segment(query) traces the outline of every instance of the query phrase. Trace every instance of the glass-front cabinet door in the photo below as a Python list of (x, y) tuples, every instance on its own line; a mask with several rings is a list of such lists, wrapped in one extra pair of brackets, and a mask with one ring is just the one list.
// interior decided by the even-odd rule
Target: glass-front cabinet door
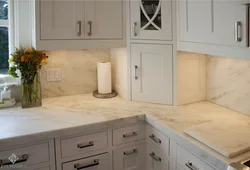
[(170, 0), (131, 0), (130, 3), (130, 15), (131, 39), (158, 40), (172, 40), (172, 1)]

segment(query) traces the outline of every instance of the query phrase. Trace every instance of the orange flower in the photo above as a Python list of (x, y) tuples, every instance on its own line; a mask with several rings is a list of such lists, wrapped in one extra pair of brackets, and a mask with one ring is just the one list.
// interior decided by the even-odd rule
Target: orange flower
[(29, 55), (27, 54), (23, 55), (21, 58), (21, 62), (24, 62), (29, 60)]

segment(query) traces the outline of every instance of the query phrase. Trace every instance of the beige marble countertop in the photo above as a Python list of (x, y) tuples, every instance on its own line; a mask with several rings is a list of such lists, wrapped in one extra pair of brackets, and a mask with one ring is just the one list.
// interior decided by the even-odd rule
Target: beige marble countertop
[[(84, 131), (94, 127), (97, 129), (112, 127), (116, 125), (129, 124), (140, 121), (146, 121), (176, 141), (181, 145), (185, 147), (215, 168), (220, 169), (225, 169), (228, 164), (250, 156), (250, 152), (245, 153), (232, 159), (228, 159), (199, 142), (190, 137), (184, 133), (184, 129), (197, 125), (212, 121), (221, 121), (222, 125), (224, 121), (250, 121), (250, 117), (208, 102), (201, 102), (183, 106), (171, 106), (134, 102), (124, 100), (118, 97), (111, 99), (96, 99), (90, 94), (85, 95), (79, 95), (43, 99), (43, 106), (38, 108), (23, 109), (19, 106), (5, 109), (0, 109), (0, 150), (9, 145), (20, 142), (24, 140), (28, 141), (36, 139), (37, 140), (62, 136), (72, 132), (79, 133), (83, 130), (79, 127), (84, 127)], [(228, 130), (226, 133), (232, 133), (232, 137), (237, 131)]]

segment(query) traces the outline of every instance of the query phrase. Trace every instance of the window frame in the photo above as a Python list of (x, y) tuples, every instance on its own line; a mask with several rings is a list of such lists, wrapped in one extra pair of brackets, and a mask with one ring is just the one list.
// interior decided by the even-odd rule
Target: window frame
[[(0, 27), (8, 27), (9, 45), (9, 58), (11, 55), (11, 53), (13, 53), (15, 49), (15, 26), (14, 19), (15, 21), (14, 14), (14, 1), (16, 0), (8, 0), (8, 20), (0, 20)], [(5, 83), (1, 83), (3, 81), (0, 81), (0, 87), (0, 88), (4, 86), (5, 84), (10, 85), (19, 85), (20, 83), (20, 79), (18, 78), (14, 78), (11, 76), (7, 74), (1, 74), (0, 72), (0, 79), (5, 79)], [(10, 63), (9, 68), (11, 65)]]

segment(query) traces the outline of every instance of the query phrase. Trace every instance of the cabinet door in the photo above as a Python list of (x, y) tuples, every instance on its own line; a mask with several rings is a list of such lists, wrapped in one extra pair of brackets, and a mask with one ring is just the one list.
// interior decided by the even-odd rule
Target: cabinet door
[(144, 170), (145, 168), (145, 144), (140, 144), (142, 145), (138, 145), (131, 147), (124, 148), (113, 151), (113, 158), (114, 170)]
[(169, 168), (169, 162), (166, 155), (164, 155), (166, 154), (157, 149), (152, 145), (151, 144), (147, 144), (147, 148), (146, 157), (147, 170), (168, 170)]
[(84, 38), (83, 30), (84, 12), (84, 1), (82, 0), (69, 0), (65, 1), (51, 0), (41, 0), (40, 5), (40, 16), (41, 39), (46, 40), (46, 39), (50, 40), (69, 39), (75, 39)]
[(179, 37), (180, 41), (187, 42), (192, 42), (214, 44), (224, 45), (239, 46), (245, 47), (248, 46), (248, 23), (247, 19), (248, 17), (248, 13), (247, 6), (243, 5), (244, 0), (234, 1), (208, 0), (199, 1), (193, 0), (185, 0), (183, 1), (178, 1), (179, 27)]
[(228, 1), (214, 0), (214, 32), (215, 43), (218, 44), (237, 46), (247, 47), (248, 45), (248, 11), (247, 6), (243, 5), (244, 0), (232, 1)]
[(122, 0), (90, 0), (92, 1), (87, 0), (85, 3), (85, 31), (86, 39), (122, 39), (123, 37), (123, 4)]
[(213, 1), (215, 0), (204, 0), (200, 1), (194, 0), (181, 0), (183, 1), (178, 1), (179, 19), (180, 40), (182, 41), (193, 42), (202, 42), (200, 43), (212, 42), (214, 29), (212, 22), (213, 22)]
[(131, 0), (130, 3), (130, 11), (131, 15), (130, 16), (131, 38), (134, 39), (138, 39), (159, 40), (172, 40), (172, 1), (170, 0)]
[(172, 105), (172, 76), (173, 78), (172, 71), (172, 45), (162, 45), (140, 44), (131, 44), (131, 67), (132, 99), (134, 101), (138, 101), (155, 103), (166, 104)]

